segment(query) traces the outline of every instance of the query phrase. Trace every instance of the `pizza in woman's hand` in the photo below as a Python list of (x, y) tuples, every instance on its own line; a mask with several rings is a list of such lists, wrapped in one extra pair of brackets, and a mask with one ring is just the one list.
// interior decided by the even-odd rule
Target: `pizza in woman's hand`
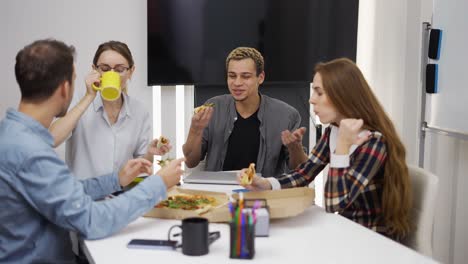
[(250, 163), (249, 167), (242, 173), (241, 178), (241, 184), (244, 185), (248, 185), (252, 184), (253, 179), (256, 173), (255, 169), (255, 165), (254, 163)]
[(158, 140), (157, 146), (156, 146), (158, 149), (165, 145), (167, 145), (169, 141), (166, 137), (162, 136), (160, 136)]

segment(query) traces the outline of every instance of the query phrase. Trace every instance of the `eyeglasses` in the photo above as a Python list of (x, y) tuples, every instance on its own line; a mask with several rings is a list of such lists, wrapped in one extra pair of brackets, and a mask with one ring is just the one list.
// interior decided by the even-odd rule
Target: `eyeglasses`
[(106, 72), (112, 70), (120, 74), (124, 74), (130, 68), (123, 65), (117, 65), (114, 67), (112, 67), (106, 64), (101, 64), (96, 66), (99, 71), (102, 72)]

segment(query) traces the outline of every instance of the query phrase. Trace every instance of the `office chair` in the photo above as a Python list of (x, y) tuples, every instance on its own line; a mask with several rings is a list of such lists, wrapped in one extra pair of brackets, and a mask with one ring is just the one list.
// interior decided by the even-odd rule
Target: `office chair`
[(424, 255), (432, 257), (433, 227), (434, 221), (435, 205), (438, 189), (438, 183), (439, 181), (437, 176), (424, 169), (410, 165), (408, 167), (412, 185), (413, 195), (413, 208), (411, 214), (411, 221), (413, 225), (413, 229), (403, 243), (413, 249)]

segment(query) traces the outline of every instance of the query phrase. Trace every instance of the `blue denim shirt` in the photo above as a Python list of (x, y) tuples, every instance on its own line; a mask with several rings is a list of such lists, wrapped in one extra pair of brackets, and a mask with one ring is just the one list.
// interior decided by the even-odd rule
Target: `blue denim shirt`
[(149, 177), (133, 189), (113, 199), (94, 201), (120, 189), (118, 175), (112, 174), (80, 181), (73, 176), (67, 166), (57, 155), (53, 148), (53, 139), (47, 129), (34, 119), (13, 109), (9, 109), (5, 118), (0, 123), (0, 263), (51, 263), (64, 262), (73, 263), (74, 259), (68, 231), (74, 231), (86, 239), (96, 239), (108, 236), (116, 232), (152, 208), (157, 202), (166, 197), (166, 188), (160, 176)]

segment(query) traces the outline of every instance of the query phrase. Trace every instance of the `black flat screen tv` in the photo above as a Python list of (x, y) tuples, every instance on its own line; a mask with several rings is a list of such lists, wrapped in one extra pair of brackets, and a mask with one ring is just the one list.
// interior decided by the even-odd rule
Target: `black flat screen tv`
[(265, 83), (311, 83), (314, 65), (318, 62), (345, 56), (355, 61), (357, 33), (358, 0), (147, 0), (148, 46), (148, 85), (171, 85), (178, 84), (217, 85), (226, 83), (225, 60), (231, 50), (240, 46), (254, 47), (264, 55), (266, 78)]

